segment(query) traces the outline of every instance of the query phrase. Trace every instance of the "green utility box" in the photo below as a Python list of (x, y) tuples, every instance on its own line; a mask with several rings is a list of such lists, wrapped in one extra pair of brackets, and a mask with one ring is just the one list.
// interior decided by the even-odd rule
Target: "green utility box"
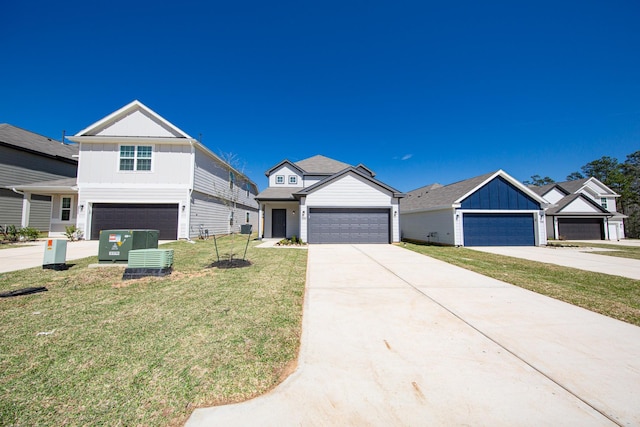
[(68, 268), (66, 264), (66, 255), (67, 241), (58, 239), (48, 239), (45, 245), (43, 263), (43, 269), (64, 270)]
[(158, 249), (159, 230), (100, 230), (98, 259), (99, 263), (118, 263), (127, 264), (129, 255), (129, 251), (140, 249)]

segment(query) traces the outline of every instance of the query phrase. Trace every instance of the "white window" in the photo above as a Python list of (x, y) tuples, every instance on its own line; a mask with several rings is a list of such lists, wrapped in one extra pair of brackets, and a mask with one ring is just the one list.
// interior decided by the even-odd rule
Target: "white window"
[(608, 209), (607, 199), (605, 198), (601, 198), (601, 205), (604, 209)]
[(150, 171), (151, 169), (152, 154), (153, 148), (152, 146), (144, 146), (122, 145), (120, 148), (120, 152), (119, 171)]
[(284, 175), (276, 175), (276, 184), (284, 184), (285, 180), (283, 179), (285, 179)]
[(60, 217), (62, 221), (70, 221), (71, 217), (71, 201), (72, 201), (71, 197), (62, 197), (61, 204), (61, 215)]
[(289, 178), (289, 184), (295, 184), (293, 185), (297, 184), (297, 176), (295, 175), (290, 175)]

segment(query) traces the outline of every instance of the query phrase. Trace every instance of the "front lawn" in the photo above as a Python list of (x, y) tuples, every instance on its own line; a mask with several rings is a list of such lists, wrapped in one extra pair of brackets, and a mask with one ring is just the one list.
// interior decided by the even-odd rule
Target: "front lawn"
[(576, 269), (476, 251), (464, 248), (419, 245), (407, 243), (406, 248), (496, 279), (594, 311), (632, 324), (640, 326), (640, 281), (623, 277), (591, 272)]
[(589, 251), (590, 253), (634, 259), (640, 259), (640, 246), (628, 246), (618, 245), (614, 243), (594, 243), (572, 242), (564, 242), (564, 243), (581, 247), (599, 248), (608, 249), (607, 251)]
[[(174, 273), (166, 277), (121, 281), (123, 268), (87, 268), (96, 258), (79, 259), (69, 271), (59, 272), (37, 268), (0, 275), (0, 291), (35, 286), (47, 286), (48, 292), (0, 300), (0, 425), (40, 426), (83, 425), (157, 426), (182, 425), (195, 407), (239, 401), (261, 394), (276, 385), (296, 361), (300, 337), (307, 251), (283, 249), (255, 249), (256, 242), (251, 242), (247, 256), (252, 265), (242, 268), (207, 268), (216, 258), (213, 240), (195, 242), (175, 242), (161, 247), (175, 249)], [(221, 253), (228, 252), (229, 238), (218, 241)], [(243, 255), (243, 237), (236, 242), (236, 251)]]

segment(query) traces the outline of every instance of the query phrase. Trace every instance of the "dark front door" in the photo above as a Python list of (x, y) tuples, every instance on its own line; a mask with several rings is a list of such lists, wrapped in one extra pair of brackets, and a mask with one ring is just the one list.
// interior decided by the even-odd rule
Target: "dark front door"
[(272, 237), (282, 237), (282, 238), (286, 237), (286, 209), (272, 209)]

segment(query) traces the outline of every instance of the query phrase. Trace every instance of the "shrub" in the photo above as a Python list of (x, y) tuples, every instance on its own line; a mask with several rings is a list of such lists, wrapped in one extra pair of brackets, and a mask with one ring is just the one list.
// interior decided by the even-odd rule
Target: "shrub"
[(21, 240), (31, 241), (35, 240), (39, 237), (40, 233), (41, 232), (37, 229), (32, 227), (25, 227), (18, 230), (18, 233), (21, 238)]
[(79, 240), (83, 238), (83, 234), (82, 230), (78, 228), (74, 225), (69, 225), (71, 226), (65, 226), (65, 236), (71, 241)]
[(6, 239), (12, 242), (18, 241), (19, 237), (19, 230), (14, 226), (16, 225), (9, 225), (7, 226), (6, 226), (4, 234)]

